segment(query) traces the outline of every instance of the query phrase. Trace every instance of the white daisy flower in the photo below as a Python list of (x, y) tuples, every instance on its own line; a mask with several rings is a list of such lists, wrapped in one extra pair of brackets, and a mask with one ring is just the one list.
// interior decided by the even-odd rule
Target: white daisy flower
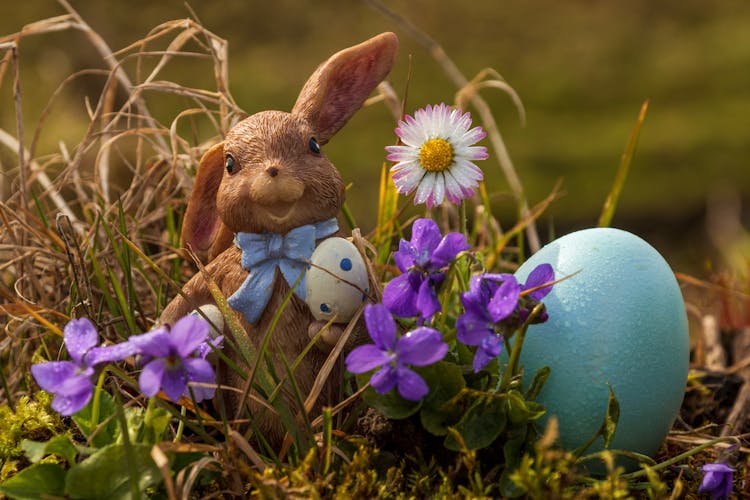
[(470, 128), (471, 122), (470, 114), (451, 108), (445, 104), (418, 109), (411, 118), (408, 114), (395, 130), (403, 145), (387, 146), (386, 150), (390, 153), (386, 158), (397, 163), (390, 169), (395, 184), (399, 193), (408, 195), (416, 190), (414, 204), (426, 203), (428, 207), (441, 204), (445, 199), (457, 205), (462, 199), (472, 196), (479, 183), (483, 178), (483, 173), (472, 161), (488, 158), (487, 148), (480, 146), (471, 146), (486, 136), (481, 127)]

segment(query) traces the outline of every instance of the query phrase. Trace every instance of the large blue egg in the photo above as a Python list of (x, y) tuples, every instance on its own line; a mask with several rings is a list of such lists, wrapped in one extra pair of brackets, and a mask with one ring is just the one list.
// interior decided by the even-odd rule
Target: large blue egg
[[(571, 233), (545, 246), (521, 266), (515, 275), (521, 283), (538, 264), (551, 263), (557, 279), (573, 275), (556, 285), (544, 300), (549, 317), (548, 322), (528, 327), (520, 361), (524, 365), (527, 383), (538, 369), (549, 365), (551, 373), (538, 399), (548, 410), (547, 415), (556, 415), (559, 421), (560, 443), (565, 449), (573, 449), (589, 441), (602, 424), (607, 406), (610, 384), (620, 404), (620, 419), (610, 448), (628, 450), (653, 456), (665, 438), (680, 409), (687, 379), (689, 356), (689, 337), (685, 305), (675, 276), (663, 257), (644, 240), (628, 232), (609, 228), (594, 228)], [(588, 451), (603, 449), (600, 438)]]

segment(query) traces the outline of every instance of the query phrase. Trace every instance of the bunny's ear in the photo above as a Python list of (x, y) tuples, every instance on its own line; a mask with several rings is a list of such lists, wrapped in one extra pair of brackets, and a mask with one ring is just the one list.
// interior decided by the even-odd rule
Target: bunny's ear
[[(223, 150), (223, 143), (219, 143), (208, 150), (200, 160), (193, 187), (183, 220), (182, 233), (182, 246), (190, 248), (203, 263), (208, 262), (231, 244), (231, 232), (225, 227), (218, 214), (216, 195), (222, 179), (225, 160)], [(229, 243), (225, 242), (228, 233), (230, 238)]]
[(369, 95), (390, 71), (394, 63), (398, 47), (398, 39), (394, 33), (387, 32), (376, 36), (360, 44), (343, 50), (335, 54), (319, 67), (305, 84), (293, 108), (292, 113), (306, 118), (314, 127), (317, 141), (324, 145), (349, 119), (361, 106)]

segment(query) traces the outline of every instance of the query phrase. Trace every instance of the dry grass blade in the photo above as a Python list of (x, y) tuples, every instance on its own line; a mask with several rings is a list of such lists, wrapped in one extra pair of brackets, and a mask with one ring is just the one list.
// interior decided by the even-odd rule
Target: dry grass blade
[(561, 189), (561, 181), (558, 181), (549, 195), (543, 200), (536, 205), (527, 213), (525, 217), (518, 221), (513, 227), (503, 234), (496, 243), (493, 251), (487, 256), (486, 267), (491, 270), (496, 263), (501, 253), (510, 240), (526, 228), (530, 224), (544, 213), (548, 206), (562, 195)]
[[(102, 58), (109, 66), (115, 77), (126, 91), (130, 95), (134, 95), (132, 91), (132, 84), (127, 74), (118, 62), (114, 54), (102, 37), (85, 22), (78, 13), (66, 0), (57, 0), (76, 22), (75, 27), (85, 33), (92, 45), (100, 54)], [(142, 100), (138, 98), (136, 93), (136, 98), (133, 100), (140, 113), (147, 118), (148, 125), (156, 128), (156, 124)], [(165, 147), (166, 143), (161, 145)]]
[[(527, 218), (529, 209), (523, 187), (516, 172), (489, 105), (478, 94), (474, 94), (470, 100), (477, 110), (483, 123), (502, 170), (511, 189), (519, 204), (521, 216)], [(453, 84), (460, 90), (466, 87), (470, 82), (437, 42), (411, 22), (388, 7), (379, 0), (364, 0), (364, 1), (395, 22), (425, 48), (440, 65)], [(526, 228), (529, 245), (533, 253), (541, 247), (535, 223), (532, 221)]]
[(305, 411), (309, 413), (313, 408), (325, 385), (336, 363), (338, 363), (340, 355), (352, 332), (356, 326), (365, 306), (361, 306), (354, 315), (350, 321), (321, 368), (310, 391), (305, 401), (304, 407)]
[(525, 126), (526, 120), (526, 114), (524, 106), (519, 96), (513, 87), (509, 85), (501, 75), (495, 70), (491, 68), (485, 68), (478, 73), (470, 82), (456, 93), (456, 103), (459, 108), (466, 108), (467, 101), (471, 101), (478, 92), (480, 90), (484, 88), (493, 88), (501, 90), (509, 96), (513, 102), (519, 115), (521, 126)]
[[(33, 159), (29, 161), (28, 166), (32, 173), (32, 177), (38, 181), (54, 204), (58, 210), (62, 212), (74, 222), (78, 222), (78, 219), (67, 202), (60, 193), (58, 189), (38, 162)], [(18, 151), (20, 143), (16, 138), (12, 136), (2, 129), (0, 129), (0, 143), (12, 150)]]
[(84, 275), (85, 264), (83, 255), (78, 241), (75, 234), (73, 233), (70, 219), (63, 214), (59, 214), (56, 218), (56, 222), (58, 233), (64, 242), (65, 251), (72, 270), (75, 282), (79, 295), (82, 295), (81, 303), (86, 313), (87, 317), (93, 317), (92, 311), (90, 307), (93, 302), (92, 292), (88, 281)]
[(177, 500), (177, 497), (175, 493), (175, 487), (170, 468), (170, 463), (169, 459), (162, 449), (158, 445), (154, 445), (151, 449), (150, 455), (160, 472), (167, 492), (167, 496), (169, 500)]
[(241, 434), (234, 430), (230, 430), (229, 434), (231, 439), (256, 467), (262, 472), (266, 467), (265, 463), (258, 452), (254, 450), (245, 438)]

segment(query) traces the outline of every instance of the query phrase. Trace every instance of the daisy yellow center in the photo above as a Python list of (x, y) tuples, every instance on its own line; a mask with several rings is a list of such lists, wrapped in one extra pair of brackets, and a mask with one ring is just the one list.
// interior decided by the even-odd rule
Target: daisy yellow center
[(423, 168), (430, 172), (440, 172), (449, 168), (453, 161), (454, 151), (452, 145), (444, 139), (440, 138), (434, 138), (428, 140), (421, 146), (419, 154), (420, 162)]

